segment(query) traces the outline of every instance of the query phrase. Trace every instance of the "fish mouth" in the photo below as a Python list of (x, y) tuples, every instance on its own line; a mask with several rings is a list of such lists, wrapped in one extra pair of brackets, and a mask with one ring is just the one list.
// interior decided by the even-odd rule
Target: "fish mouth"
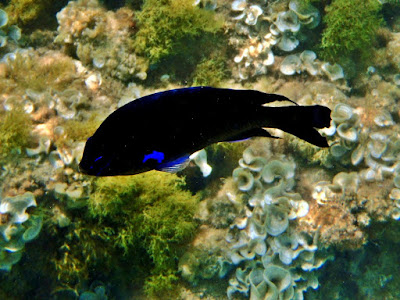
[(79, 172), (86, 175), (99, 176), (109, 176), (114, 174), (111, 174), (109, 175), (110, 172), (109, 167), (111, 163), (111, 161), (109, 161), (103, 166), (97, 166), (96, 164), (92, 164), (82, 161), (81, 161), (78, 166), (78, 168)]
[(85, 161), (81, 160), (81, 161), (78, 166), (78, 170), (80, 174), (81, 173), (87, 175), (94, 175), (93, 168), (93, 166), (92, 166)]
[(84, 168), (81, 163), (78, 165), (78, 172), (84, 174), (89, 175), (87, 169)]

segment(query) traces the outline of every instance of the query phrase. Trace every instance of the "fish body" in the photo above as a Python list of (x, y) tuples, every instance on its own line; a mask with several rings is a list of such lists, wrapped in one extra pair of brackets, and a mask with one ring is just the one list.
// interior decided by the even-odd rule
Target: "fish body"
[(191, 154), (207, 146), (217, 142), (241, 140), (255, 136), (272, 136), (261, 127), (277, 128), (297, 136), (315, 145), (322, 147), (328, 146), (325, 138), (321, 136), (315, 128), (330, 127), (330, 112), (329, 108), (317, 105), (313, 106), (300, 106), (266, 107), (262, 105), (276, 101), (292, 101), (282, 95), (268, 94), (252, 90), (237, 90), (206, 87), (193, 87), (165, 91), (142, 97), (121, 107), (108, 116), (93, 135), (87, 140), (79, 169), (86, 174), (99, 176), (130, 175), (145, 172), (153, 169), (172, 172), (179, 171), (186, 165)]

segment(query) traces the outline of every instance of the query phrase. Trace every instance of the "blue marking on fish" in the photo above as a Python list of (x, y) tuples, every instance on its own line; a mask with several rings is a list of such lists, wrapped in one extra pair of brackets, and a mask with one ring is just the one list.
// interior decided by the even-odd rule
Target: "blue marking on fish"
[(156, 170), (172, 173), (174, 173), (178, 172), (182, 170), (188, 165), (190, 160), (189, 155), (185, 155), (181, 157), (180, 157), (177, 159), (167, 162), (157, 165)]
[(96, 162), (102, 158), (104, 156), (100, 156), (93, 161)]
[(152, 159), (157, 160), (158, 163), (161, 163), (164, 159), (164, 153), (156, 151), (154, 151), (150, 154), (148, 154), (144, 155), (143, 163), (145, 163), (147, 160)]

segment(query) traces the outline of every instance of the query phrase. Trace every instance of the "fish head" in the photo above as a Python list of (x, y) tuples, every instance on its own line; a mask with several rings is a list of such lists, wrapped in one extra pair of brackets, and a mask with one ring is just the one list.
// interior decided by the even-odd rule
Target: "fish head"
[(80, 172), (88, 175), (101, 176), (132, 175), (148, 171), (155, 168), (152, 161), (144, 163), (141, 154), (141, 148), (137, 146), (135, 147), (122, 143), (121, 144), (117, 141), (113, 141), (94, 135), (87, 140), (84, 150), (82, 158), (79, 164), (79, 168)]
[(112, 168), (113, 156), (105, 144), (97, 142), (95, 137), (93, 136), (87, 140), (81, 160), (79, 164), (79, 168), (80, 172), (90, 175), (100, 176), (104, 176), (111, 175), (110, 171)]

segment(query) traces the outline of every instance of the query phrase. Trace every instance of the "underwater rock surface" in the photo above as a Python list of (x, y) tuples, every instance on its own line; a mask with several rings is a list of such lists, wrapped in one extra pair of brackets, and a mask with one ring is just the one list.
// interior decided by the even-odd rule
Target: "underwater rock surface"
[[(100, 1), (96, 0), (54, 1), (10, 0), (0, 4), (0, 299), (210, 299), (399, 299), (400, 279), (397, 271), (400, 219), (400, 5), (395, 1), (375, 1), (225, 0)], [(155, 172), (139, 176), (97, 179), (81, 174), (78, 167), (85, 142), (111, 112), (132, 100), (160, 91), (186, 87), (192, 85), (210, 85), (223, 88), (259, 90), (263, 92), (281, 94), (303, 105), (323, 104), (332, 110), (332, 125), (320, 132), (327, 137), (330, 148), (320, 149), (282, 132), (270, 132), (281, 139), (256, 138), (238, 143), (220, 143), (202, 150), (183, 172), (174, 175)]]

